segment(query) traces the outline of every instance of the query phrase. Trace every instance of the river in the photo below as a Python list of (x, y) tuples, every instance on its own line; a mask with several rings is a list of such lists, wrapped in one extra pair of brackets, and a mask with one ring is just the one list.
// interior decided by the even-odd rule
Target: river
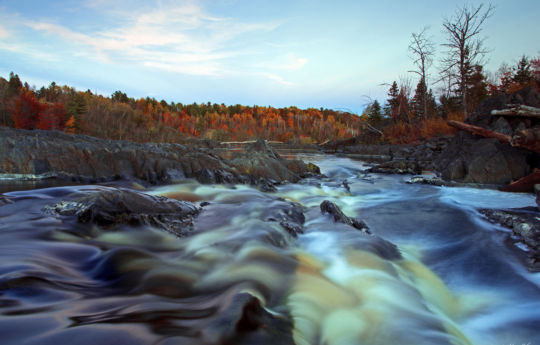
[[(43, 211), (45, 206), (106, 187), (95, 186), (64, 186), (4, 192), (11, 202), (0, 207), (0, 344), (73, 344), (311, 344), (344, 345), (355, 344), (468, 344), (483, 345), (540, 344), (540, 275), (527, 272), (517, 248), (508, 242), (505, 230), (484, 220), (476, 209), (534, 206), (533, 195), (504, 193), (487, 189), (455, 188), (405, 184), (406, 176), (365, 174), (363, 162), (334, 156), (300, 155), (302, 159), (318, 164), (327, 178), (304, 180), (297, 184), (280, 185), (277, 192), (265, 193), (249, 186), (202, 185), (191, 180), (181, 184), (149, 188), (143, 192), (191, 201), (203, 206), (188, 237), (180, 238), (151, 227), (120, 226), (109, 230)], [(324, 200), (334, 201), (346, 215), (362, 219), (370, 226), (371, 236), (322, 214), (318, 205)], [(294, 238), (279, 223), (280, 218), (297, 218), (300, 205), (304, 216), (303, 233)]]

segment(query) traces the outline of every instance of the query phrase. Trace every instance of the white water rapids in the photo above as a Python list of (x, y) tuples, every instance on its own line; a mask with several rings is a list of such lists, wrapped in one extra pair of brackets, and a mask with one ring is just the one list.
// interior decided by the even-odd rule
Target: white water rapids
[[(318, 164), (327, 178), (305, 180), (300, 183), (279, 186), (277, 193), (264, 193), (248, 186), (202, 185), (194, 181), (144, 190), (148, 193), (209, 204), (204, 206), (189, 237), (181, 238), (153, 229), (128, 228), (110, 233), (93, 227), (81, 235), (71, 222), (41, 214), (42, 203), (93, 187), (64, 187), (4, 194), (16, 201), (8, 207), (20, 210), (20, 215), (0, 211), (0, 294), (0, 334), (4, 334), (3, 344), (51, 344), (64, 341), (73, 344), (109, 343), (122, 344), (225, 344), (221, 335), (207, 327), (239, 291), (255, 296), (272, 315), (291, 318), (293, 322), (292, 336), (296, 345), (319, 344), (329, 345), (370, 344), (470, 344), (479, 345), (540, 344), (540, 276), (529, 272), (521, 261), (518, 249), (505, 242), (508, 234), (505, 230), (484, 220), (477, 208), (516, 208), (536, 205), (533, 195), (504, 193), (485, 189), (439, 187), (405, 184), (406, 176), (364, 174), (363, 162), (330, 156), (308, 155), (299, 158)], [(287, 212), (287, 202), (300, 203), (305, 213), (304, 233), (294, 238), (268, 217), (274, 208)], [(336, 203), (346, 215), (364, 220), (374, 235), (366, 235), (321, 213), (319, 206), (324, 199)], [(163, 315), (159, 322), (151, 316)], [(351, 192), (342, 184), (345, 179)], [(30, 279), (36, 283), (24, 285)]]

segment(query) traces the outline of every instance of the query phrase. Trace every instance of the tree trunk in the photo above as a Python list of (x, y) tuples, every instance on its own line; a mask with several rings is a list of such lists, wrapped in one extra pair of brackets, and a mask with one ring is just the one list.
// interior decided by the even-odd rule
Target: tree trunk
[(483, 128), (478, 126), (472, 125), (457, 121), (450, 120), (446, 122), (451, 126), (474, 134), (488, 138), (494, 138), (502, 142), (518, 148), (524, 149), (535, 152), (540, 153), (540, 127), (530, 128), (520, 131), (512, 137), (508, 135)]
[(511, 183), (507, 186), (500, 188), (501, 191), (512, 192), (523, 192), (525, 193), (533, 191), (535, 184), (540, 184), (540, 169), (535, 169), (533, 173), (522, 178), (517, 181)]
[(451, 126), (471, 133), (477, 135), (482, 136), (488, 138), (493, 138), (497, 139), (501, 142), (509, 144), (511, 143), (512, 137), (508, 135), (493, 131), (477, 126), (472, 125), (457, 121), (449, 120), (446, 122)]
[(540, 118), (540, 108), (531, 107), (529, 106), (521, 105), (507, 104), (509, 108), (500, 110), (492, 110), (491, 115), (494, 116), (518, 116), (525, 117)]

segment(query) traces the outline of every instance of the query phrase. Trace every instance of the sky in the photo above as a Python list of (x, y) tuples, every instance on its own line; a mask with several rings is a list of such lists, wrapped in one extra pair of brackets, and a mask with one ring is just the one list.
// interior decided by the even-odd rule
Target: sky
[[(464, 1), (412, 0), (406, 1), (320, 0), (78, 0), (0, 0), (0, 76), (7, 78), (11, 71), (17, 73), (23, 82), (40, 87), (54, 82), (105, 95), (120, 90), (135, 98), (150, 97), (187, 104), (195, 102), (272, 106), (322, 107), (360, 112), (371, 99), (384, 102), (389, 82), (409, 77), (416, 85), (416, 76), (409, 72), (414, 66), (408, 48), (412, 32), (419, 32), (426, 26), (437, 50), (435, 62), (429, 73), (433, 82), (437, 77), (437, 60), (443, 55), (445, 36), (442, 30), (443, 18), (450, 18)], [(494, 0), (495, 11), (482, 28), (486, 47), (491, 49), (485, 67), (490, 71), (496, 71), (503, 62), (514, 65), (522, 55), (540, 57), (540, 0)], [(482, 1), (468, 1), (469, 5), (478, 6)]]

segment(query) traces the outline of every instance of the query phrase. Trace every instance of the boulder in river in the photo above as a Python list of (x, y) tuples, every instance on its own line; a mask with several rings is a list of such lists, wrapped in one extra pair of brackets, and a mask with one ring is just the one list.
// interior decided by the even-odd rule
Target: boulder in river
[(80, 223), (86, 223), (91, 222), (103, 227), (110, 227), (118, 224), (139, 225), (150, 225), (169, 232), (177, 236), (185, 236), (192, 225), (192, 220), (201, 211), (193, 204), (186, 201), (181, 201), (160, 196), (155, 196), (127, 189), (108, 188), (103, 190), (92, 192), (87, 195), (72, 201), (66, 201), (47, 207), (48, 210), (64, 216), (75, 215)]
[(325, 199), (320, 205), (321, 212), (324, 214), (328, 213), (332, 216), (335, 222), (339, 222), (344, 224), (349, 225), (365, 233), (371, 233), (367, 224), (361, 220), (354, 218), (346, 216), (339, 207), (334, 203)]

